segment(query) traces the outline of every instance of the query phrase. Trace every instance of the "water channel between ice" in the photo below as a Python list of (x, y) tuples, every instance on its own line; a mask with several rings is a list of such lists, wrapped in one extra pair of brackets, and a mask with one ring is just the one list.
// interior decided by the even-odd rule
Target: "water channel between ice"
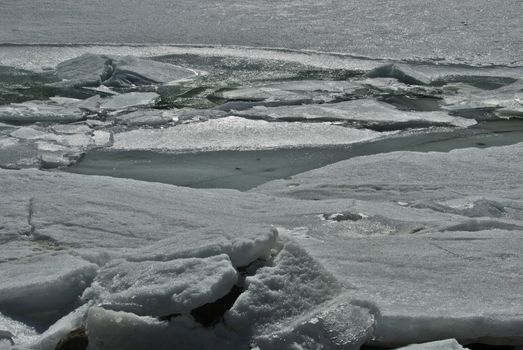
[(95, 150), (90, 152), (76, 164), (63, 170), (72, 173), (130, 178), (144, 181), (165, 183), (196, 188), (229, 188), (241, 190), (247, 190), (272, 180), (284, 178), (346, 159), (355, 157), (396, 151), (445, 152), (455, 149), (471, 147), (480, 148), (513, 144), (523, 140), (523, 121), (513, 120), (482, 123), (472, 128), (418, 133), (410, 132), (406, 135), (387, 138), (372, 142), (340, 146), (332, 146), (246, 151), (219, 151), (195, 153), (164, 153), (152, 151)]

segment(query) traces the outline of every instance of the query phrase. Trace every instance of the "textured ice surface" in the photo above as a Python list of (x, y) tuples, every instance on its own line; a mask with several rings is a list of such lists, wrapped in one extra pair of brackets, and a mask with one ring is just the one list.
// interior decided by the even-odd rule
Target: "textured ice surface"
[(318, 311), (307, 314), (295, 320), (288, 326), (279, 325), (280, 329), (272, 333), (265, 334), (257, 337), (256, 342), (257, 346), (262, 350), (277, 349), (285, 349), (291, 347), (302, 349), (359, 349), (362, 344), (368, 340), (372, 334), (374, 318), (367, 308), (345, 303), (336, 303), (336, 298), (334, 303), (329, 303), (322, 305)]
[(33, 342), (37, 335), (37, 332), (32, 328), (19, 321), (14, 320), (0, 313), (0, 349), (10, 349), (12, 344), (28, 343)]
[[(241, 295), (226, 317), (227, 324), (234, 329), (245, 332), (249, 329), (253, 332), (258, 333), (277, 330), (280, 325), (330, 299), (340, 291), (341, 287), (335, 279), (313, 260), (298, 246), (291, 242), (286, 245), (276, 258), (271, 266), (263, 267), (256, 271), (255, 275), (247, 278), (245, 283), (247, 291)], [(300, 298), (295, 298), (293, 291), (300, 290)], [(276, 321), (279, 326), (274, 326)]]
[(131, 92), (129, 93), (112, 96), (106, 99), (101, 103), (100, 108), (103, 110), (125, 110), (134, 107), (149, 107), (153, 105), (159, 96), (158, 94), (149, 92)]
[(175, 111), (167, 110), (168, 111), (158, 110), (146, 110), (140, 110), (134, 111), (116, 116), (114, 119), (116, 123), (121, 124), (132, 126), (153, 126), (162, 125), (179, 121)]
[(368, 130), (360, 130), (348, 128), (327, 123), (306, 124), (296, 123), (275, 123), (259, 120), (252, 120), (236, 117), (219, 118), (200, 123), (191, 123), (163, 129), (141, 129), (115, 134), (112, 149), (143, 150), (194, 151), (268, 149), (280, 147), (292, 147), (318, 145), (332, 145), (347, 144), (369, 140), (379, 137), (380, 133)]
[(167, 261), (152, 261), (130, 262), (117, 260), (103, 267), (98, 274), (91, 287), (84, 292), (83, 299), (93, 299), (109, 308), (118, 310), (131, 311), (139, 315), (164, 316), (179, 313), (188, 314), (192, 309), (217, 300), (226, 295), (238, 280), (238, 274), (227, 255), (217, 255), (206, 258), (190, 258)]
[(86, 287), (90, 284), (96, 273), (97, 266), (86, 261), (63, 253), (37, 255), (1, 263), (0, 277), (2, 284), (0, 288), (0, 308), (11, 313), (19, 314), (27, 314), (48, 311), (58, 311), (74, 303)]
[(458, 350), (467, 349), (462, 346), (454, 339), (445, 339), (447, 340), (436, 341), (427, 343), (415, 344), (399, 348), (398, 350)]
[[(233, 45), (318, 50), (376, 57), (407, 59), (429, 58), (460, 63), (469, 62), (483, 64), (521, 64), (521, 47), (520, 2), (509, 0), (501, 4), (487, 0), (466, 0), (458, 3), (452, 0), (433, 2), (421, 6), (414, 0), (384, 3), (380, 0), (359, 0), (352, 2), (334, 0), (327, 5), (295, 0), (277, 4), (250, 0), (240, 4), (232, 0), (218, 1), (206, 0), (203, 6), (194, 6), (194, 0), (183, 0), (175, 6), (170, 2), (112, 0), (95, 6), (83, 5), (80, 12), (77, 5), (53, 0), (45, 10), (34, 6), (31, 0), (5, 4), (0, 19), (0, 43), (23, 43), (156, 43), (191, 43), (207, 45)], [(115, 20), (115, 9), (118, 9), (118, 21)], [(204, 22), (202, 18), (214, 18)]]
[(84, 304), (61, 318), (55, 323), (51, 325), (48, 329), (30, 342), (24, 342), (27, 344), (31, 344), (30, 349), (37, 350), (54, 350), (59, 341), (72, 331), (80, 328), (84, 326), (88, 310), (91, 305), (89, 304)]
[(449, 94), (444, 99), (445, 104), (444, 109), (458, 113), (461, 112), (481, 112), (482, 110), (491, 111), (497, 116), (501, 118), (523, 118), (523, 110), (522, 95), (523, 85), (520, 80), (516, 82), (493, 90), (487, 90), (481, 89), (465, 84), (457, 84), (447, 87), (447, 90), (453, 90), (456, 94)]
[(222, 325), (218, 325), (212, 329), (205, 328), (195, 322), (189, 317), (177, 317), (168, 322), (162, 322), (150, 317), (140, 316), (130, 313), (110, 311), (102, 308), (92, 307), (89, 312), (86, 324), (87, 325), (90, 349), (99, 350), (125, 349), (146, 350), (153, 348), (158, 350), (179, 349), (183, 350), (200, 349), (233, 349), (247, 347), (245, 340), (241, 341), (238, 336), (228, 330)]
[(476, 121), (463, 118), (450, 116), (445, 112), (417, 112), (401, 111), (396, 109), (389, 105), (373, 100), (362, 99), (337, 103), (316, 105), (293, 106), (267, 107), (258, 106), (247, 110), (234, 112), (234, 114), (246, 117), (289, 121), (290, 120), (349, 121), (354, 122), (364, 127), (379, 127), (409, 125), (414, 126), (447, 125), (464, 127), (474, 125)]
[(176, 80), (185, 79), (195, 76), (194, 71), (173, 65), (129, 56), (110, 56), (90, 54), (83, 55), (61, 63), (56, 67), (56, 75), (66, 81), (60, 84), (77, 86), (92, 85), (97, 86), (102, 84), (110, 86), (148, 85), (158, 83), (164, 83)]

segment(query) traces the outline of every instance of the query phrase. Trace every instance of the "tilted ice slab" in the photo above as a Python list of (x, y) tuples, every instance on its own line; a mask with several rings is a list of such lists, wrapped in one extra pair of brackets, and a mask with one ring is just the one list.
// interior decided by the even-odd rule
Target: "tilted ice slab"
[(291, 147), (347, 144), (375, 139), (382, 135), (378, 132), (348, 128), (327, 123), (308, 124), (304, 123), (275, 123), (259, 120), (252, 120), (236, 117), (227, 117), (199, 123), (184, 124), (173, 127), (161, 129), (141, 129), (115, 134), (112, 149), (134, 150), (197, 151), (270, 149), (281, 147)]
[(491, 110), (496, 115), (501, 118), (523, 118), (523, 84), (520, 80), (514, 83), (494, 90), (484, 90), (465, 84), (455, 84), (447, 87), (447, 90), (454, 90), (455, 94), (449, 94), (444, 97), (444, 109), (455, 112), (462, 112), (480, 110)]
[(235, 115), (254, 118), (261, 118), (273, 120), (298, 120), (296, 121), (307, 120), (346, 121), (355, 122), (365, 127), (404, 125), (446, 125), (464, 127), (476, 124), (474, 120), (450, 116), (445, 112), (415, 112), (401, 111), (383, 103), (372, 100), (364, 99), (337, 103), (316, 105), (268, 107), (258, 106), (247, 110), (234, 112)]
[(108, 308), (132, 312), (139, 315), (160, 316), (165, 316), (178, 313), (188, 314), (191, 310), (208, 303), (213, 302), (228, 294), (231, 289), (238, 281), (238, 272), (234, 269), (228, 256), (223, 254), (204, 258), (189, 258), (166, 261), (154, 261), (128, 262), (124, 260), (116, 260), (104, 266), (97, 275), (91, 287), (84, 292), (83, 299), (88, 300), (92, 299)]
[(396, 350), (458, 350), (467, 349), (462, 346), (454, 339), (448, 339), (426, 343), (416, 344), (411, 345), (399, 348)]
[(401, 82), (408, 84), (417, 85), (429, 85), (431, 82), (431, 78), (422, 73), (417, 71), (409, 66), (401, 64), (388, 64), (376, 68), (367, 73), (366, 76), (370, 78), (395, 78)]
[(333, 101), (337, 98), (345, 97), (352, 94), (358, 90), (362, 89), (361, 85), (357, 83), (348, 81), (303, 80), (304, 81), (296, 81), (275, 83), (224, 91), (217, 93), (216, 97), (232, 101), (265, 102), (260, 104), (271, 106), (285, 104), (317, 103)]
[(91, 85), (97, 86), (102, 84), (109, 86), (148, 85), (159, 83), (165, 83), (173, 81), (186, 79), (196, 76), (195, 71), (170, 64), (128, 56), (110, 56), (91, 54), (86, 54), (61, 63), (56, 68), (56, 75), (65, 81), (60, 85), (72, 85), (76, 86)]

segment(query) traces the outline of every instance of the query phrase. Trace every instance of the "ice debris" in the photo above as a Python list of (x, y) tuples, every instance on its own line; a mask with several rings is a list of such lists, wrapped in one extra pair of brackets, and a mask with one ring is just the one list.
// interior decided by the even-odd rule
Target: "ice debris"
[(0, 139), (0, 165), (8, 168), (41, 167), (51, 168), (69, 165), (74, 162), (87, 150), (93, 148), (106, 146), (110, 144), (111, 140), (111, 132), (102, 130), (92, 130), (87, 124), (81, 123), (79, 124), (55, 125), (47, 127), (39, 126), (26, 126), (14, 129), (7, 135)]
[(295, 81), (274, 83), (223, 91), (214, 95), (216, 97), (231, 101), (259, 102), (257, 104), (268, 106), (319, 103), (331, 102), (341, 98), (347, 98), (363, 87), (356, 82), (346, 81), (301, 80), (303, 81)]

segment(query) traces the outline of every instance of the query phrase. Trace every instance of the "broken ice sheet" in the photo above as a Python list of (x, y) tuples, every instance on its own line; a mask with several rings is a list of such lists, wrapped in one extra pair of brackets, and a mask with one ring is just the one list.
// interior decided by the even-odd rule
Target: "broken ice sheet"
[(82, 298), (86, 300), (92, 299), (108, 308), (132, 312), (139, 315), (162, 316), (180, 313), (187, 314), (193, 309), (218, 299), (227, 294), (238, 280), (238, 274), (227, 255), (222, 254), (205, 258), (194, 258), (178, 259), (167, 261), (153, 261), (131, 262), (116, 260), (103, 267), (97, 275), (91, 287), (85, 291)]
[(303, 80), (299, 81), (281, 82), (241, 88), (223, 91), (215, 94), (215, 97), (233, 101), (264, 102), (259, 104), (267, 106), (312, 103), (320, 103), (333, 101), (339, 98), (350, 96), (363, 87), (356, 82), (345, 81)]
[(71, 86), (97, 86), (102, 84), (110, 86), (148, 85), (186, 79), (196, 76), (196, 72), (192, 70), (170, 64), (128, 56), (111, 56), (91, 54), (86, 54), (61, 63), (56, 67), (56, 75), (65, 81), (58, 83), (58, 85)]
[(224, 150), (242, 150), (271, 149), (279, 147), (291, 147), (347, 144), (375, 139), (381, 137), (381, 133), (363, 129), (362, 130), (347, 128), (329, 123), (273, 123), (261, 120), (250, 120), (238, 117), (227, 117), (218, 119), (213, 119), (200, 123), (185, 124), (163, 129), (140, 129), (119, 133), (114, 135), (113, 149), (130, 150), (199, 151)]

